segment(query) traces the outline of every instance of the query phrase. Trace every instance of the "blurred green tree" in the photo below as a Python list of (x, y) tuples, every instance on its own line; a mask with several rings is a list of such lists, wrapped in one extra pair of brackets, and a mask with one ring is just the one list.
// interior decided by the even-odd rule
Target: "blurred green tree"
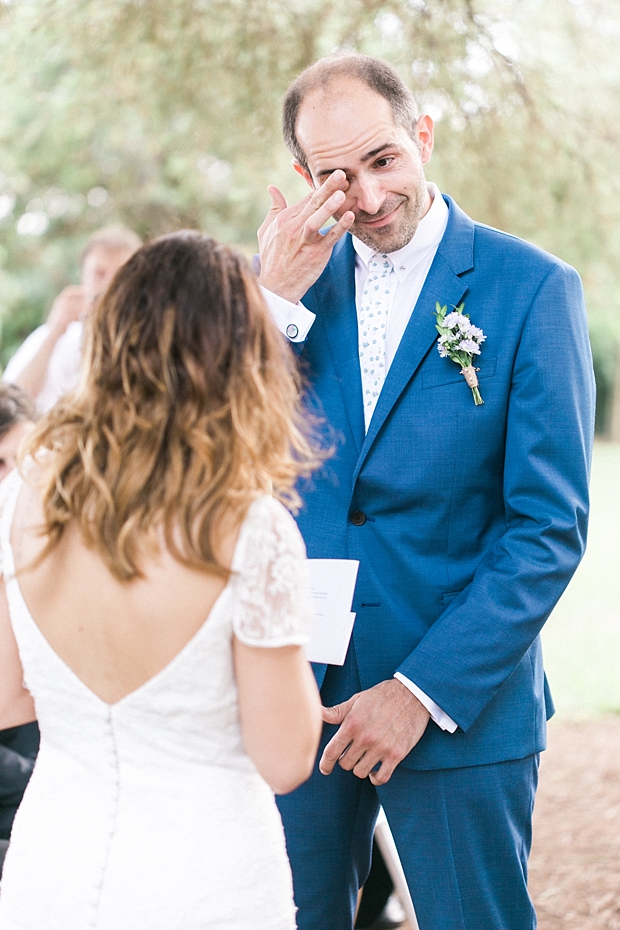
[(338, 47), (382, 56), (397, 66), (427, 111), (438, 121), (436, 153), (429, 174), (475, 218), (530, 239), (573, 263), (582, 274), (587, 292), (600, 393), (599, 426), (603, 428), (620, 330), (617, 311), (620, 287), (616, 271), (620, 222), (617, 162), (619, 105), (617, 56), (620, 12), (610, 0), (357, 0), (340, 4), (327, 0), (0, 0), (0, 320), (3, 328), (0, 361), (5, 361), (46, 312), (59, 287), (77, 275), (76, 256), (87, 235), (103, 223), (123, 221), (147, 238), (181, 226), (201, 228), (252, 253), (256, 231), (268, 206), (267, 183), (277, 183), (291, 199), (305, 193), (280, 139), (279, 106), (287, 84), (306, 64)]

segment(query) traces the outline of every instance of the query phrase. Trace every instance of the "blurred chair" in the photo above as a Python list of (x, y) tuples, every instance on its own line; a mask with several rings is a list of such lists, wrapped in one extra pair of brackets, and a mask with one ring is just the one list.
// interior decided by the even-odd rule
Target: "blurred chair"
[(8, 846), (8, 841), (4, 840), (0, 840), (0, 880), (2, 875), (2, 869), (4, 860)]
[(374, 833), (375, 840), (380, 850), (393, 883), (395, 892), (404, 909), (410, 930), (420, 930), (414, 908), (396, 846), (383, 809), (380, 808)]

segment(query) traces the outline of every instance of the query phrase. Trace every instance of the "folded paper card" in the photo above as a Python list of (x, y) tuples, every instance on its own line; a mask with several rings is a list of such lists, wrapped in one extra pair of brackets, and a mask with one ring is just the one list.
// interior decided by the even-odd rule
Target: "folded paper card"
[(321, 559), (310, 559), (308, 563), (309, 569), (309, 591), (313, 614), (313, 619), (310, 641), (305, 648), (307, 657), (311, 662), (343, 665), (345, 660), (356, 614), (351, 612), (351, 608), (359, 564), (357, 560)]

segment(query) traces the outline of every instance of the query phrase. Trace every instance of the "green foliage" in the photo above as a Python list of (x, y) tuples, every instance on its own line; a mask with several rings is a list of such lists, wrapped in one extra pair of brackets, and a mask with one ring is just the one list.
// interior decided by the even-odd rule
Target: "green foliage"
[(592, 469), (590, 526), (586, 553), (565, 593), (545, 625), (542, 634), (545, 665), (558, 714), (569, 717), (588, 717), (611, 711), (620, 713), (620, 574), (614, 569), (620, 558), (620, 496), (609, 492), (615, 486), (620, 468), (620, 444), (601, 442), (595, 443)]
[(616, 62), (620, 12), (603, 0), (350, 0), (345, 5), (325, 0), (0, 0), (0, 312), (3, 362), (46, 311), (59, 287), (76, 277), (76, 255), (88, 235), (103, 223), (123, 221), (147, 238), (181, 226), (203, 229), (252, 253), (256, 231), (268, 206), (267, 184), (276, 183), (290, 199), (305, 193), (280, 139), (279, 108), (287, 84), (306, 64), (338, 47), (382, 56), (396, 65), (416, 93), (422, 108), (438, 118), (436, 151), (429, 174), (475, 218), (529, 238), (575, 265), (583, 276), (589, 304), (599, 380), (606, 385), (613, 376), (614, 343), (619, 339), (617, 254), (620, 243), (620, 179), (617, 170), (619, 108)]

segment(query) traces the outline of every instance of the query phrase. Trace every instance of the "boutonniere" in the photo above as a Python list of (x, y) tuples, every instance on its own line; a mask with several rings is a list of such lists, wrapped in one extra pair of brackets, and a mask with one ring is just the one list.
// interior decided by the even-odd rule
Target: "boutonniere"
[(450, 359), (461, 366), (461, 372), (472, 391), (475, 404), (480, 405), (484, 403), (479, 390), (477, 374), (478, 369), (472, 365), (473, 357), (481, 354), (480, 344), (485, 341), (486, 337), (482, 330), (472, 324), (468, 315), (463, 313), (464, 307), (464, 302), (448, 314), (446, 305), (442, 307), (436, 301), (436, 328), (440, 335), (438, 341), (438, 350), (441, 357)]

